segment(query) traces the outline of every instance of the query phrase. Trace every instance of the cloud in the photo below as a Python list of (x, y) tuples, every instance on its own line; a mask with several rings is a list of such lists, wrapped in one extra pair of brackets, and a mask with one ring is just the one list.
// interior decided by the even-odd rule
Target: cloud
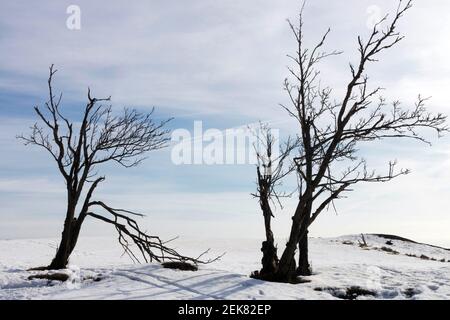
[(11, 193), (33, 193), (37, 194), (44, 193), (49, 193), (53, 194), (64, 195), (63, 183), (56, 183), (49, 180), (45, 178), (22, 178), (20, 179), (0, 179), (0, 192)]
[[(275, 4), (271, 1), (218, 1), (213, 3), (199, 0), (174, 4), (164, 4), (160, 2), (136, 1), (126, 6), (120, 1), (106, 3), (82, 1), (78, 2), (82, 12), (82, 28), (78, 31), (68, 30), (65, 25), (67, 1), (54, 2), (46, 1), (31, 5), (23, 1), (2, 3), (0, 20), (4, 30), (0, 42), (3, 58), (0, 87), (5, 90), (28, 91), (40, 95), (45, 84), (48, 66), (54, 62), (60, 70), (56, 80), (58, 88), (64, 90), (68, 99), (80, 100), (84, 98), (87, 86), (91, 86), (97, 95), (113, 95), (115, 102), (149, 107), (156, 105), (177, 113), (193, 113), (231, 115), (236, 111), (242, 116), (258, 118), (267, 113), (268, 117), (281, 113), (277, 105), (286, 99), (280, 85), (287, 74), (285, 66), (290, 62), (285, 55), (294, 51), (295, 44), (285, 21), (287, 17), (295, 20), (299, 5), (298, 1), (280, 1)], [(450, 6), (446, 1), (440, 1), (438, 5), (430, 5), (423, 1), (417, 1), (417, 6), (401, 24), (402, 31), (411, 36), (373, 69), (381, 82), (406, 74), (413, 83), (428, 76), (436, 78), (436, 59), (441, 62), (438, 66), (447, 65), (444, 55), (436, 48), (441, 48), (448, 26), (443, 19), (429, 19), (426, 24), (420, 22), (423, 15), (433, 17)], [(348, 62), (356, 56), (356, 34), (367, 34), (367, 8), (373, 2), (359, 1), (346, 6), (322, 0), (306, 5), (306, 41), (311, 44), (319, 39), (328, 26), (334, 27), (327, 47), (346, 50), (342, 57), (325, 64), (323, 72), (326, 82), (343, 89), (349, 76)], [(375, 1), (382, 12), (391, 11), (396, 7), (389, 1)], [(431, 37), (437, 27), (441, 32)], [(440, 83), (449, 84), (440, 76)]]
[[(2, 204), (0, 215), (9, 219), (8, 223), (17, 227), (25, 216), (30, 226), (45, 218), (58, 222), (64, 209), (64, 197), (60, 195), (62, 182), (46, 154), (35, 148), (24, 148), (14, 137), (35, 121), (31, 116), (31, 106), (45, 102), (48, 66), (54, 62), (59, 70), (55, 80), (55, 88), (64, 92), (64, 106), (73, 114), (84, 104), (87, 85), (99, 97), (112, 95), (114, 106), (158, 107), (158, 114), (176, 116), (176, 126), (190, 127), (193, 119), (204, 120), (205, 127), (229, 128), (268, 119), (285, 132), (295, 132), (295, 126), (277, 106), (287, 98), (282, 90), (282, 82), (287, 75), (288, 54), (296, 49), (285, 19), (296, 19), (300, 3), (296, 0), (203, 1), (199, 0), (174, 2), (140, 1), (77, 1), (82, 13), (81, 31), (71, 31), (66, 28), (66, 8), (72, 1), (1, 1), (0, 6), (0, 49), (2, 56), (0, 67), (0, 197)], [(254, 188), (254, 168), (250, 166), (214, 167), (174, 166), (170, 161), (170, 149), (150, 156), (141, 167), (131, 170), (105, 168), (108, 178), (97, 194), (121, 205), (152, 212), (147, 222), (158, 230), (212, 234), (242, 233), (259, 237), (262, 227), (257, 203), (248, 195)], [(375, 169), (385, 170), (387, 160), (398, 159), (399, 165), (414, 170), (411, 175), (389, 184), (362, 186), (348, 199), (338, 203), (339, 217), (330, 213), (323, 216), (313, 228), (312, 235), (331, 235), (365, 230), (390, 231), (409, 235), (420, 234), (421, 239), (434, 238), (433, 231), (450, 225), (445, 213), (448, 204), (449, 140), (444, 138), (431, 148), (416, 144), (395, 141), (361, 147), (361, 153)], [(450, 2), (443, 0), (430, 1), (416, 0), (414, 7), (401, 23), (400, 30), (408, 36), (400, 45), (384, 55), (367, 69), (373, 86), (384, 86), (388, 99), (401, 98), (405, 105), (413, 103), (417, 93), (434, 96), (429, 103), (431, 110), (449, 113), (447, 93), (450, 82), (450, 63), (447, 58), (450, 24), (443, 13), (450, 9)], [(332, 29), (326, 49), (341, 49), (345, 53), (322, 64), (323, 83), (333, 86), (336, 99), (340, 98), (349, 78), (348, 62), (357, 59), (356, 35), (367, 36), (368, 7), (377, 5), (382, 13), (394, 10), (396, 5), (391, 0), (334, 2), (319, 0), (308, 2), (305, 11), (306, 42), (313, 45), (330, 25)], [(288, 202), (275, 223), (278, 232), (286, 234), (294, 202)], [(181, 221), (173, 231), (166, 226), (174, 221)], [(21, 233), (32, 232), (30, 227)]]

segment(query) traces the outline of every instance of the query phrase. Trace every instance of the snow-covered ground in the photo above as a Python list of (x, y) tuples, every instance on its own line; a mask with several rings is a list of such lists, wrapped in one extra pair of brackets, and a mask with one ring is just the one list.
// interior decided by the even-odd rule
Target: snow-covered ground
[[(311, 282), (294, 285), (264, 282), (248, 278), (250, 272), (259, 268), (260, 254), (258, 241), (237, 239), (229, 240), (182, 239), (174, 243), (182, 253), (195, 255), (208, 248), (212, 248), (211, 256), (227, 252), (221, 260), (209, 265), (204, 265), (196, 272), (165, 269), (156, 264), (131, 264), (129, 258), (124, 256), (114, 237), (108, 238), (82, 238), (71, 260), (69, 281), (62, 283), (43, 280), (27, 280), (31, 273), (24, 270), (48, 263), (54, 253), (57, 239), (15, 240), (0, 240), (0, 299), (337, 299), (346, 293), (347, 288), (357, 287), (370, 291), (375, 295), (360, 295), (357, 299), (450, 299), (450, 251), (425, 245), (394, 240), (392, 245), (386, 244), (386, 239), (366, 234), (367, 248), (361, 248), (358, 244), (361, 236), (347, 236), (333, 239), (313, 238), (310, 242), (310, 254), (314, 275), (306, 278)], [(279, 248), (283, 247), (283, 242), (279, 240)], [(387, 252), (387, 247), (397, 252)]]

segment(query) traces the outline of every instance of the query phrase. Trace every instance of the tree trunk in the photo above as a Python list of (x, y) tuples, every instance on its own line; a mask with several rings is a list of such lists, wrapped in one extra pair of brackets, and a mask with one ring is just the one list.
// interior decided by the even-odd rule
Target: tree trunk
[(49, 266), (49, 269), (64, 269), (67, 265), (70, 254), (70, 252), (72, 237), (71, 237), (73, 225), (72, 224), (72, 220), (66, 219), (63, 230), (61, 240), (59, 245), (55, 256)]
[(281, 257), (278, 270), (277, 275), (278, 280), (282, 282), (291, 282), (296, 276), (296, 270), (295, 253), (297, 246), (298, 241), (297, 237), (300, 229), (300, 219), (297, 219), (294, 215), (290, 236), (285, 249)]
[(311, 274), (311, 270), (309, 262), (308, 249), (308, 231), (306, 230), (307, 231), (302, 231), (302, 235), (304, 232), (304, 236), (300, 239), (299, 244), (299, 261), (297, 271), (297, 275), (302, 276), (310, 276)]
[(56, 254), (48, 268), (54, 270), (67, 268), (66, 267), (69, 261), (69, 258), (77, 242), (83, 219), (78, 220), (74, 217), (76, 208), (76, 202), (72, 200), (69, 192), (68, 210), (67, 210), (66, 217), (62, 234), (61, 240), (57, 250)]
[(49, 267), (50, 271), (51, 270), (65, 269), (69, 261), (69, 258), (75, 247), (78, 239), (81, 227), (82, 221), (78, 221), (74, 217), (69, 225), (65, 224), (64, 229), (62, 235), (61, 241), (56, 254), (51, 263)]
[(311, 269), (309, 264), (309, 260), (308, 235), (308, 231), (311, 215), (312, 207), (311, 203), (307, 205), (305, 217), (304, 221), (303, 221), (299, 237), (301, 237), (298, 244), (299, 248), (299, 261), (297, 271), (297, 275), (302, 276), (311, 276)]
[(277, 254), (277, 249), (275, 246), (273, 233), (271, 229), (271, 224), (272, 212), (269, 204), (267, 198), (261, 199), (261, 208), (263, 212), (265, 225), (266, 241), (263, 242), (261, 250), (263, 254), (262, 263), (262, 268), (260, 272), (260, 276), (262, 279), (266, 278), (268, 279), (273, 278), (276, 272), (277, 272), (279, 260)]
[(295, 253), (297, 244), (295, 239), (290, 239), (286, 245), (286, 247), (280, 260), (278, 269), (276, 277), (278, 281), (283, 282), (291, 282), (295, 279), (296, 275), (296, 270)]
[(310, 215), (310, 210), (311, 206), (304, 201), (300, 201), (297, 207), (294, 215), (292, 218), (293, 222), (291, 228), (289, 239), (286, 245), (286, 247), (280, 260), (277, 277), (279, 281), (286, 282), (293, 282), (297, 275), (297, 271), (295, 259), (295, 254), (300, 238), (303, 229), (303, 225), (307, 224), (307, 219)]

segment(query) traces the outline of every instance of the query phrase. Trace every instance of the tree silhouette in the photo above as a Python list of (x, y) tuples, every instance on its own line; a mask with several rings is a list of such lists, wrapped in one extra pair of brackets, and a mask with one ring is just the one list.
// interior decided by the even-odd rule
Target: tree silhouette
[(67, 194), (67, 208), (61, 240), (55, 256), (47, 269), (58, 269), (65, 268), (70, 256), (76, 245), (83, 223), (88, 216), (112, 225), (118, 232), (118, 240), (126, 253), (135, 261), (139, 261), (138, 255), (132, 250), (132, 244), (145, 261), (190, 261), (196, 263), (203, 262), (196, 258), (185, 257), (164, 244), (158, 236), (150, 235), (140, 229), (134, 217), (142, 217), (142, 214), (112, 207), (102, 201), (93, 199), (96, 188), (105, 180), (105, 176), (99, 176), (97, 169), (104, 164), (114, 162), (126, 168), (135, 167), (145, 159), (145, 153), (163, 148), (167, 145), (169, 131), (164, 127), (170, 119), (159, 122), (153, 120), (153, 109), (148, 113), (140, 113), (136, 110), (124, 109), (120, 115), (115, 115), (111, 107), (103, 104), (110, 101), (110, 97), (101, 99), (93, 97), (88, 89), (87, 102), (82, 117), (81, 123), (72, 122), (62, 114), (60, 106), (62, 98), (62, 93), (58, 97), (53, 93), (52, 81), (56, 71), (52, 64), (48, 80), (49, 99), (44, 110), (38, 107), (34, 108), (41, 122), (34, 125), (30, 135), (18, 137), (27, 145), (34, 145), (45, 149), (56, 163), (57, 167), (65, 182)]
[[(318, 64), (328, 58), (342, 53), (337, 51), (326, 52), (323, 48), (330, 31), (330, 28), (313, 48), (305, 48), (303, 28), (303, 7), (300, 13), (298, 25), (289, 24), (297, 44), (296, 54), (289, 56), (295, 66), (289, 68), (289, 78), (284, 81), (284, 88), (289, 98), (290, 104), (281, 106), (298, 124), (299, 153), (293, 160), (299, 183), (298, 203), (292, 218), (292, 223), (287, 243), (275, 272), (269, 278), (284, 282), (295, 281), (296, 275), (309, 275), (308, 250), (307, 235), (309, 227), (323, 211), (327, 209), (346, 192), (351, 191), (351, 186), (364, 182), (386, 182), (410, 172), (404, 169), (397, 170), (395, 161), (389, 162), (386, 174), (380, 174), (368, 169), (365, 160), (358, 155), (358, 145), (362, 142), (367, 143), (390, 138), (400, 139), (404, 138), (429, 143), (423, 134), (425, 129), (431, 129), (440, 135), (449, 129), (445, 126), (446, 116), (439, 114), (434, 115), (428, 112), (425, 106), (426, 99), (419, 97), (412, 108), (403, 108), (398, 100), (390, 104), (380, 95), (382, 87), (369, 88), (369, 79), (365, 72), (369, 64), (378, 61), (380, 53), (397, 45), (404, 37), (397, 31), (398, 20), (413, 6), (411, 0), (404, 4), (401, 0), (392, 21), (388, 22), (388, 16), (383, 17), (373, 28), (370, 35), (365, 42), (361, 36), (357, 38), (359, 57), (357, 64), (350, 64), (350, 80), (346, 84), (343, 98), (333, 97), (331, 88), (322, 86)], [(298, 269), (294, 258), (298, 246), (300, 250)], [(381, 29), (382, 23), (388, 23), (387, 28)]]

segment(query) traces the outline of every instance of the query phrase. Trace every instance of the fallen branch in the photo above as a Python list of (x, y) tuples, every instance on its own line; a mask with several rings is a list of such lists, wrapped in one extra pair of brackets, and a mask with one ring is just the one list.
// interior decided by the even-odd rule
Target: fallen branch
[(110, 214), (113, 218), (108, 218), (102, 215), (92, 212), (87, 212), (86, 215), (113, 225), (116, 229), (118, 233), (118, 240), (124, 251), (135, 263), (140, 263), (138, 256), (132, 249), (133, 244), (137, 247), (140, 254), (146, 263), (156, 261), (161, 263), (166, 261), (179, 262), (189, 262), (196, 265), (201, 264), (208, 264), (218, 260), (225, 254), (222, 254), (211, 259), (204, 260), (200, 259), (211, 250), (207, 249), (196, 258), (185, 256), (179, 253), (174, 249), (165, 245), (171, 240), (164, 242), (158, 236), (150, 235), (142, 231), (135, 220), (123, 213), (131, 214), (142, 217), (143, 215), (121, 209), (116, 209), (111, 207), (100, 201), (94, 201), (89, 203), (89, 207), (100, 207)]

